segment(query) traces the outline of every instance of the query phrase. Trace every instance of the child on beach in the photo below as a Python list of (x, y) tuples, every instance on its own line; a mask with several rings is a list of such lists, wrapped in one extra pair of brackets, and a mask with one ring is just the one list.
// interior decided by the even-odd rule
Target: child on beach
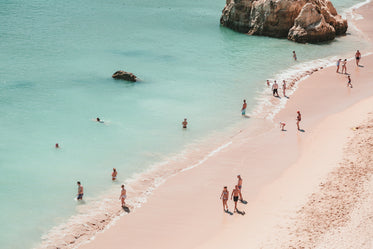
[(227, 186), (225, 186), (221, 194), (220, 199), (222, 199), (223, 203), (223, 207), (224, 211), (228, 212), (228, 208), (227, 201), (229, 197), (229, 191), (227, 190)]
[(348, 76), (348, 80), (347, 87), (348, 87), (352, 88), (353, 86), (352, 85), (350, 76)]
[(339, 73), (339, 66), (340, 68), (341, 59), (338, 59), (337, 64), (336, 63), (337, 68), (336, 73)]

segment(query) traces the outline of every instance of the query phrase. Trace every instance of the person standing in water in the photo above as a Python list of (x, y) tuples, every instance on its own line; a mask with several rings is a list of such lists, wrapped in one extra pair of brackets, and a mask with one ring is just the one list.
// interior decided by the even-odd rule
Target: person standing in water
[(353, 86), (352, 85), (350, 76), (348, 76), (348, 80), (347, 87), (348, 87), (352, 88)]
[(227, 213), (228, 209), (227, 200), (228, 200), (229, 196), (229, 191), (227, 190), (227, 186), (225, 186), (221, 194), (220, 199), (222, 199), (223, 205), (224, 212), (225, 210)]
[(282, 88), (283, 90), (283, 94), (285, 98), (286, 96), (286, 84), (285, 80), (283, 80)]
[(77, 183), (78, 187), (78, 191), (77, 200), (83, 200), (83, 194), (84, 196), (83, 187), (81, 184), (79, 180)]
[(234, 211), (235, 213), (237, 210), (237, 204), (239, 196), (239, 190), (237, 185), (234, 186), (236, 187), (232, 190), (231, 199), (231, 201), (233, 197), (233, 199), (235, 204)]
[(358, 49), (355, 55), (356, 63), (357, 66), (359, 66), (359, 62), (361, 58), (361, 53), (359, 51)]
[(297, 119), (296, 125), (297, 123), (297, 129), (300, 130), (300, 128), (299, 124), (301, 120), (301, 115), (300, 111), (297, 111), (297, 116), (296, 121)]
[(186, 129), (187, 128), (187, 124), (188, 124), (186, 117), (182, 123), (183, 128)]
[(126, 188), (125, 190), (124, 185), (122, 185), (121, 188), (121, 193), (119, 198), (121, 201), (121, 206), (124, 207), (125, 207), (126, 192)]
[(341, 63), (341, 59), (338, 59), (338, 60), (336, 64), (337, 68), (336, 73), (339, 73), (340, 63)]
[(241, 110), (243, 117), (245, 115), (247, 106), (246, 100), (243, 100), (243, 105)]
[(112, 181), (115, 181), (117, 177), (117, 173), (116, 168), (113, 168), (112, 177)]
[(270, 83), (268, 79), (266, 82), (268, 87), (270, 87)]
[(237, 176), (238, 180), (238, 183), (237, 184), (239, 191), (240, 200), (243, 201), (241, 190), (242, 190), (242, 179), (240, 175)]
[(272, 86), (273, 95), (274, 97), (276, 93), (276, 97), (279, 97), (278, 90), (278, 85), (276, 81), (277, 80), (275, 80)]
[(297, 57), (295, 51), (293, 51), (293, 57), (295, 61), (297, 61)]
[(59, 149), (60, 148), (58, 143), (56, 143), (55, 146), (56, 149)]

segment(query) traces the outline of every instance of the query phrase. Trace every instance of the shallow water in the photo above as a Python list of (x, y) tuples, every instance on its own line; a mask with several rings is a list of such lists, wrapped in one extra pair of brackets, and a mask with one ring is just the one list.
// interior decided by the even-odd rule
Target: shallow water
[[(318, 58), (342, 54), (365, 46), (364, 42), (351, 35), (320, 45), (301, 45), (281, 39), (247, 36), (219, 26), (219, 20), (225, 1), (204, 0), (195, 2), (176, 0), (152, 1), (148, 0), (128, 1), (73, 1), (69, 0), (57, 2), (38, 0), (0, 1), (0, 117), (0, 203), (0, 225), (0, 243), (2, 248), (30, 248), (40, 241), (40, 236), (76, 212), (76, 181), (82, 181), (87, 202), (112, 187), (110, 176), (113, 166), (118, 169), (120, 182), (156, 163), (183, 150), (188, 144), (197, 143), (216, 131), (223, 131), (245, 121), (240, 114), (242, 99), (246, 98), (251, 112), (257, 101), (256, 96), (263, 90), (266, 78), (272, 78), (282, 70), (294, 65), (291, 52), (296, 49), (300, 63)], [(112, 80), (112, 73), (121, 69), (135, 73), (142, 81), (135, 84)], [(360, 1), (339, 1), (336, 5), (338, 12)], [(186, 117), (190, 123), (187, 131), (181, 130), (181, 121)], [(92, 121), (97, 117), (104, 119), (103, 124)], [(56, 150), (53, 145), (58, 142), (62, 149)]]

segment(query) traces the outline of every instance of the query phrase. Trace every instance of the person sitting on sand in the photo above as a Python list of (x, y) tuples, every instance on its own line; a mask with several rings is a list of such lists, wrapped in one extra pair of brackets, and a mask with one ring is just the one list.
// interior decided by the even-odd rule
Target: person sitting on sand
[(337, 68), (336, 73), (339, 73), (340, 63), (341, 63), (341, 59), (338, 59), (338, 60), (336, 64)]
[(234, 211), (235, 213), (237, 209), (237, 204), (239, 196), (239, 192), (240, 192), (237, 185), (234, 186), (236, 187), (232, 190), (231, 199), (231, 201), (233, 197), (233, 199), (235, 204)]
[(286, 96), (286, 84), (285, 80), (283, 80), (282, 88), (283, 90), (283, 94), (285, 98)]
[(240, 175), (237, 176), (238, 180), (238, 183), (237, 184), (239, 191), (240, 200), (243, 201), (241, 190), (242, 188), (242, 181), (243, 181)]
[(345, 59), (342, 63), (342, 75), (343, 73), (344, 71), (346, 75), (347, 73), (347, 59)]
[(84, 195), (83, 191), (83, 187), (80, 182), (80, 181), (77, 182), (78, 188), (78, 193), (77, 200), (83, 200), (83, 195)]
[(224, 211), (228, 212), (228, 207), (227, 203), (229, 196), (229, 191), (227, 190), (227, 186), (225, 186), (221, 194), (220, 199), (222, 199), (223, 203), (223, 207)]
[(125, 207), (126, 192), (126, 188), (125, 190), (124, 185), (122, 185), (121, 188), (121, 193), (119, 198), (121, 201), (121, 206), (124, 207)]
[(301, 115), (300, 111), (297, 111), (297, 119), (296, 117), (297, 122), (296, 122), (298, 130), (300, 130), (299, 124), (301, 120)]
[(293, 57), (295, 61), (297, 61), (297, 57), (295, 51), (293, 51)]
[(246, 111), (247, 105), (246, 100), (243, 100), (243, 105), (241, 111), (243, 116), (244, 116)]
[(187, 123), (188, 124), (186, 117), (182, 123), (184, 129), (188, 128), (187, 127)]
[(347, 87), (348, 87), (352, 88), (353, 86), (352, 85), (350, 76), (348, 76), (348, 80)]
[(117, 177), (117, 173), (116, 168), (113, 168), (112, 177), (112, 181), (115, 181)]
[(276, 81), (277, 80), (275, 80), (272, 86), (273, 94), (274, 97), (276, 93), (276, 97), (279, 97), (278, 90), (278, 85)]
[(284, 131), (284, 126), (285, 128), (286, 123), (282, 122), (280, 122), (280, 125), (281, 131)]
[(358, 49), (355, 55), (356, 63), (357, 66), (359, 66), (359, 62), (361, 58), (361, 53), (359, 51)]

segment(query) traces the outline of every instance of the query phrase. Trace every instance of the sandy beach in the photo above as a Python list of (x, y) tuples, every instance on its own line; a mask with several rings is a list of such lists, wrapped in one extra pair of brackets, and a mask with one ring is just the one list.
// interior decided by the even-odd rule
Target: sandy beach
[[(284, 109), (276, 115), (273, 121), (263, 119), (255, 121), (260, 128), (253, 134), (252, 129), (242, 130), (220, 146), (220, 152), (206, 151), (205, 155), (210, 155), (188, 162), (189, 166), (203, 160), (198, 166), (182, 172), (170, 178), (163, 184), (157, 188), (142, 207), (121, 218), (111, 227), (97, 234), (93, 240), (80, 246), (79, 249), (154, 248), (339, 248), (371, 248), (373, 244), (373, 210), (372, 206), (373, 194), (372, 138), (373, 134), (373, 56), (365, 56), (368, 51), (361, 51), (363, 56), (360, 63), (363, 67), (357, 67), (354, 60), (349, 61), (347, 71), (352, 79), (353, 88), (347, 87), (347, 75), (335, 73), (335, 66), (319, 70), (306, 79), (301, 81), (295, 94), (291, 96)], [(238, 213), (224, 213), (220, 197), (223, 186), (227, 186), (230, 193), (237, 182), (238, 173), (243, 177), (243, 188), (242, 192), (245, 203), (238, 203)], [(372, 17), (367, 14), (373, 9), (373, 4), (369, 3), (356, 11), (365, 18), (355, 22), (367, 39), (372, 39)], [(297, 131), (295, 120), (298, 109), (302, 114), (301, 131)], [(356, 51), (343, 51), (343, 55), (352, 58)], [(285, 131), (280, 131), (279, 121), (286, 123)], [(229, 200), (229, 210), (233, 212), (233, 201)], [(274, 98), (274, 103), (279, 100)]]

